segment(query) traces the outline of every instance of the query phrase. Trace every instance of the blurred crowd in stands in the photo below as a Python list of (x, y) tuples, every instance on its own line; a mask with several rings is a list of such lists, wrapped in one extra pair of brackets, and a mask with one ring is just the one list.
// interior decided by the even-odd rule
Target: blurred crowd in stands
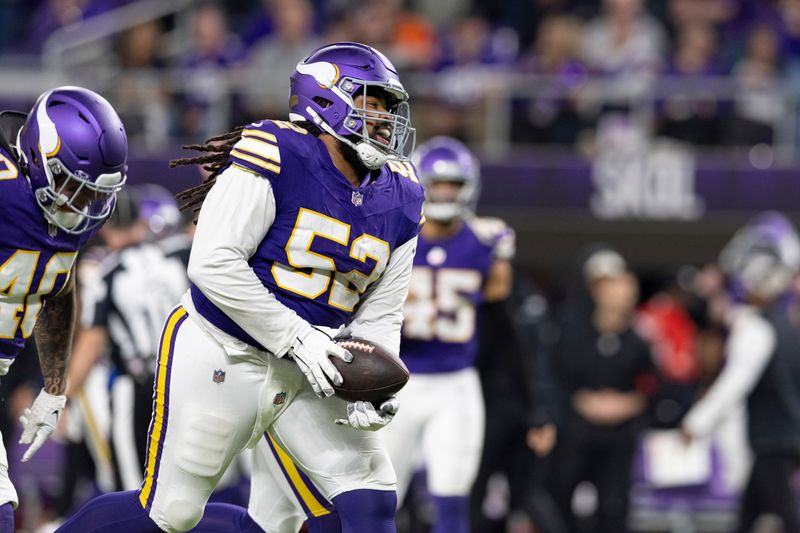
[[(203, 138), (250, 119), (284, 115), (287, 78), (297, 59), (325, 41), (358, 40), (385, 51), (410, 80), (409, 73), (436, 73), (420, 92), (411, 82), (416, 122), (422, 134), (452, 134), (472, 141), (482, 122), (481, 105), (485, 96), (508, 90), (512, 84), (501, 75), (519, 75), (531, 94), (513, 99), (512, 133), (514, 141), (576, 144), (604, 110), (628, 108), (631, 98), (651, 94), (654, 76), (677, 78), (675, 87), (652, 94), (657, 111), (656, 132), (700, 145), (750, 145), (774, 140), (774, 124), (787, 110), (778, 95), (780, 88), (800, 86), (800, 0), (512, 0), (500, 2), (483, 0), (236, 0), (224, 2), (198, 1), (165, 16), (126, 29), (98, 43), (109, 50), (90, 66), (95, 73), (105, 66), (106, 78), (96, 81), (122, 113), (131, 136), (146, 147), (158, 148), (167, 137)], [(34, 62), (52, 36), (63, 40), (84, 32), (99, 16), (137, 2), (126, 0), (48, 0), (33, 2), (13, 0), (0, 5), (0, 66)], [(597, 98), (587, 79), (606, 79), (605, 93), (615, 98)], [(709, 77), (726, 76), (730, 81), (723, 91), (704, 81)], [(547, 82), (528, 84), (533, 77), (540, 77)]]

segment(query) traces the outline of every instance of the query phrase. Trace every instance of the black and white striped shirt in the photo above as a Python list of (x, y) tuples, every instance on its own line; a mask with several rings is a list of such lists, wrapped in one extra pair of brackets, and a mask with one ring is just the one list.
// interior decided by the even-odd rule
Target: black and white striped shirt
[(183, 244), (176, 242), (166, 247), (156, 243), (141, 243), (111, 253), (94, 269), (85, 269), (81, 276), (81, 322), (84, 327), (104, 327), (109, 337), (111, 362), (121, 371), (129, 374), (140, 381), (152, 379), (163, 323), (171, 309), (178, 304), (181, 297), (188, 288), (184, 253), (188, 248), (188, 241)]

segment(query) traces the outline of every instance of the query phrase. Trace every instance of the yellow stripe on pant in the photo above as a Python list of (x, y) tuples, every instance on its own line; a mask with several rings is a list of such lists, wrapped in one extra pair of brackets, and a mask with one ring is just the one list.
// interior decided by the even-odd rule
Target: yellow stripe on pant
[(145, 478), (139, 496), (140, 504), (147, 509), (150, 502), (157, 472), (160, 452), (166, 430), (166, 418), (168, 414), (167, 396), (171, 363), (170, 359), (173, 352), (173, 346), (178, 327), (188, 314), (183, 307), (178, 307), (168, 317), (161, 340), (156, 378), (156, 392), (154, 402), (152, 425), (148, 439), (148, 452), (145, 473)]
[(323, 516), (331, 513), (313, 494), (302, 478), (295, 464), (285, 451), (281, 447), (271, 434), (267, 434), (272, 448), (289, 481), (293, 486), (296, 492), (310, 513), (315, 517)]

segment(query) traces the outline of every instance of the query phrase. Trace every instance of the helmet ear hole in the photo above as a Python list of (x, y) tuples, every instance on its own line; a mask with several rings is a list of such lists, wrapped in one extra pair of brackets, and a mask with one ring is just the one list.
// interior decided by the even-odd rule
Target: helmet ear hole
[(333, 103), (331, 101), (320, 96), (315, 96), (312, 100), (316, 103), (322, 108), (324, 109), (332, 105)]
[(31, 158), (31, 163), (34, 165), (38, 166), (38, 158), (35, 153), (33, 149), (31, 149), (29, 150)]

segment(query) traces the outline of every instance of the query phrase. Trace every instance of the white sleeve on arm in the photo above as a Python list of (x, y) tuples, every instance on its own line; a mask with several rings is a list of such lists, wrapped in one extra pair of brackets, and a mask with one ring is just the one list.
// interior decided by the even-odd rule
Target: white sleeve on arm
[(277, 356), (284, 355), (302, 330), (310, 325), (290, 309), (281, 303), (265, 288), (248, 263), (274, 221), (276, 213), (275, 200), (270, 182), (265, 178), (232, 165), (221, 173), (203, 203), (193, 243), (187, 272), (189, 277), (208, 299), (264, 347)]
[(417, 241), (417, 236), (398, 247), (392, 254), (383, 274), (366, 292), (343, 333), (345, 335), (372, 341), (395, 354), (399, 354), (401, 328), (403, 317), (403, 307), (408, 291)]
[(771, 357), (776, 341), (774, 329), (765, 319), (751, 310), (742, 310), (735, 320), (726, 347), (726, 359), (723, 369), (708, 391), (691, 409), (684, 419), (683, 426), (694, 436), (705, 436), (710, 434), (717, 424), (732, 407), (746, 398), (761, 377)]

